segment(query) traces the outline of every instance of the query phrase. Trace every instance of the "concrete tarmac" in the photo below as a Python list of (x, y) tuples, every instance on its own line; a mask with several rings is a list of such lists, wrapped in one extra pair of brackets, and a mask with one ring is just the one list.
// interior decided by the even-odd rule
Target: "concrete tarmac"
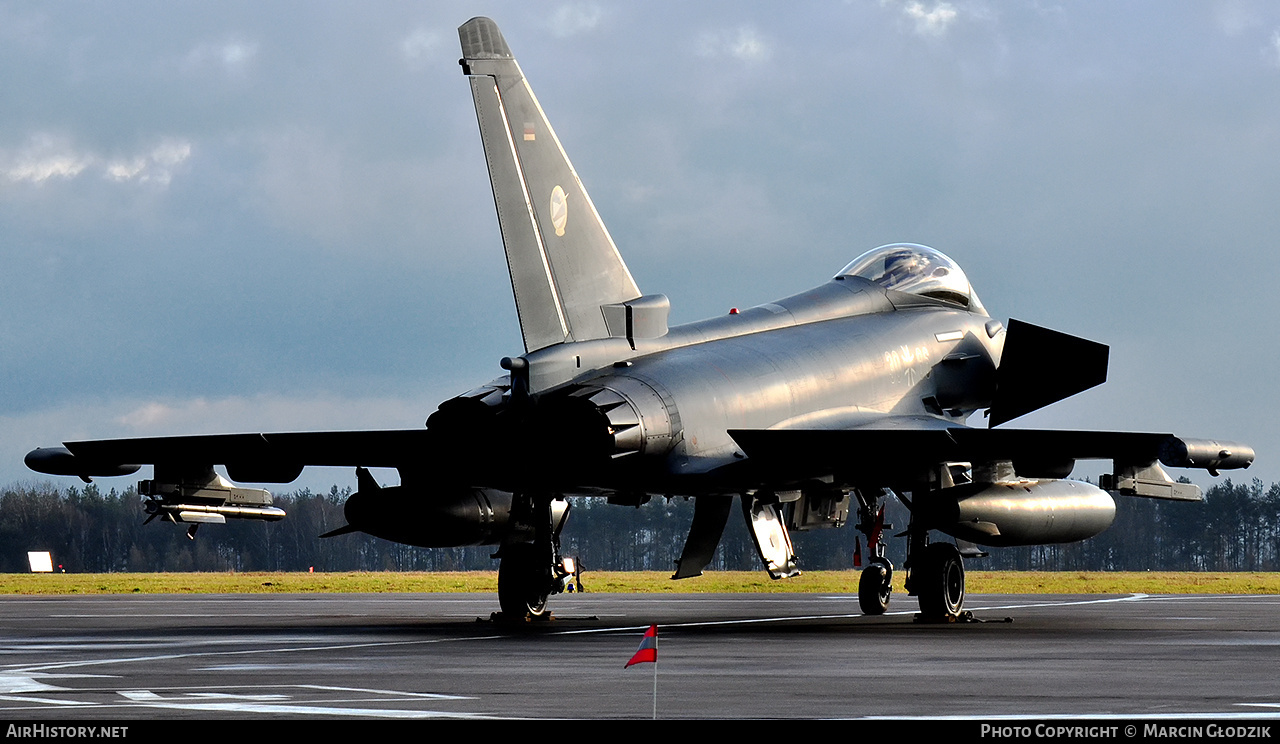
[(76, 719), (647, 718), (652, 714), (653, 664), (624, 668), (649, 623), (659, 624), (658, 718), (1075, 717), (1215, 717), (1270, 718), (1280, 714), (1280, 596), (1114, 596), (970, 595), (965, 606), (982, 622), (948, 625), (913, 623), (914, 599), (897, 596), (887, 616), (862, 617), (853, 595), (563, 595), (552, 599), (555, 621), (513, 627), (488, 621), (497, 599), (489, 595), (380, 594), (376, 595), (244, 595), (0, 597), (0, 716), (7, 720), (70, 721)]

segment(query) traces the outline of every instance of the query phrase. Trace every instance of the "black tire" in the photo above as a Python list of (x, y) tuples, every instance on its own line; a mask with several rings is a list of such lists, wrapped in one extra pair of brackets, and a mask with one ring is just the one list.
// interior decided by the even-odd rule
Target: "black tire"
[(499, 602), (503, 615), (509, 618), (541, 617), (545, 612), (549, 593), (548, 567), (539, 558), (539, 553), (533, 544), (519, 543), (504, 546), (498, 576), (498, 592)]
[(921, 613), (927, 617), (941, 618), (958, 616), (962, 610), (965, 592), (965, 580), (963, 562), (958, 549), (952, 543), (932, 543), (927, 546), (917, 568), (912, 569), (912, 583), (918, 597)]
[(863, 613), (867, 615), (880, 615), (885, 613), (888, 607), (892, 592), (891, 583), (891, 571), (887, 565), (879, 563), (873, 563), (862, 571), (859, 582), (859, 605)]

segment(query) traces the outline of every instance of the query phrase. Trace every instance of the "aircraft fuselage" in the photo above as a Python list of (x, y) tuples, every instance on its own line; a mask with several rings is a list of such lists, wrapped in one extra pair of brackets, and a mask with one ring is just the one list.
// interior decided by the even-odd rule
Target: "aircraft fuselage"
[[(744, 458), (729, 430), (774, 428), (845, 429), (892, 416), (935, 417), (938, 427), (961, 425), (971, 412), (988, 404), (1003, 339), (1003, 328), (984, 313), (971, 311), (946, 301), (894, 292), (857, 277), (844, 276), (798, 295), (736, 313), (676, 327), (660, 338), (627, 340), (615, 338), (557, 345), (525, 355), (532, 391), (550, 404), (564, 397), (586, 398), (608, 410), (615, 440), (614, 466), (592, 471), (593, 493), (602, 493), (600, 474), (617, 490), (694, 494), (706, 492), (705, 475)], [(573, 376), (579, 365), (591, 371)]]

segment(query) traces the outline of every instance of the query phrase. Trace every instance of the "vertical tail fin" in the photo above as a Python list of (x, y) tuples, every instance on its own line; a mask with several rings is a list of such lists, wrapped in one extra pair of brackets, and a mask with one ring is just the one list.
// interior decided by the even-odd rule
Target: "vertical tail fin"
[(640, 296), (639, 290), (494, 21), (480, 16), (459, 27), (464, 74), (469, 75), (526, 351), (532, 351), (558, 343), (609, 337), (602, 306), (630, 301)]

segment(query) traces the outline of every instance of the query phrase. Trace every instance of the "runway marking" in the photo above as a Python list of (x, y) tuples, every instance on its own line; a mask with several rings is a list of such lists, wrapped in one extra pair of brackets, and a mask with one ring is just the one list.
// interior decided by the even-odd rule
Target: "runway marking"
[[(117, 691), (119, 695), (146, 708), (160, 708), (204, 712), (224, 712), (350, 716), (402, 719), (425, 718), (493, 718), (487, 715), (445, 711), (367, 708), (349, 708), (320, 705), (285, 704), (268, 702), (197, 702), (177, 697), (165, 697), (148, 690)], [(227, 695), (233, 697), (245, 698), (250, 696)], [(287, 696), (271, 696), (287, 700)]]
[(199, 651), (108, 659), (82, 660), (29, 664), (12, 664), (4, 666), (21, 672), (44, 671), (58, 669), (173, 660), (204, 657), (257, 655), (283, 653), (324, 652), (369, 648), (385, 648), (401, 646), (414, 646), (455, 642), (467, 642), (506, 639), (508, 635), (489, 635), (466, 637), (404, 641), (377, 641), (311, 646), (209, 651)]
[[(14, 654), (50, 651), (66, 652), (73, 651), (125, 651), (141, 649), (174, 648), (182, 648), (189, 649), (197, 643), (209, 646), (243, 645), (256, 639), (246, 636), (233, 638), (201, 638), (197, 640), (172, 640), (172, 637), (142, 641), (89, 643), (71, 642), (63, 644), (44, 641), (33, 643), (14, 642), (0, 650), (0, 654)], [(276, 643), (314, 643), (314, 637), (281, 636), (268, 639)]]
[(1055, 602), (1034, 602), (1018, 604), (987, 606), (973, 609), (981, 611), (1036, 608), (1041, 607), (1058, 607), (1127, 602), (1133, 602), (1144, 601), (1153, 599), (1158, 600), (1162, 597), (1138, 593), (1120, 597), (1107, 597), (1096, 599), (1059, 601)]
[[(63, 692), (80, 696), (94, 693), (113, 692), (131, 702), (127, 707), (160, 708), (202, 712), (233, 712), (395, 718), (493, 718), (489, 715), (450, 711), (392, 708), (342, 707), (336, 703), (424, 700), (475, 700), (470, 696), (323, 685), (297, 684), (158, 688), (170, 694), (161, 694), (152, 689), (66, 688), (46, 685), (27, 679), (41, 692)], [(122, 707), (82, 700), (72, 700), (30, 695), (0, 694), (0, 700), (24, 703), (26, 709), (43, 709), (32, 704), (64, 708), (73, 707)], [(277, 692), (251, 692), (251, 690), (308, 690), (334, 693), (358, 693), (366, 698), (329, 701), (325, 704), (294, 702), (290, 695)], [(12, 712), (18, 708), (3, 708)]]
[[(490, 715), (433, 710), (350, 708), (326, 704), (301, 704), (282, 702), (290, 699), (287, 695), (257, 695), (225, 692), (226, 686), (199, 689), (222, 692), (188, 692), (178, 697), (165, 697), (151, 690), (90, 689), (57, 687), (38, 682), (27, 675), (0, 675), (0, 681), (8, 678), (14, 691), (64, 692), (76, 695), (98, 692), (114, 692), (132, 702), (129, 707), (158, 708), (200, 712), (224, 712), (254, 714), (275, 714), (372, 717), (399, 719), (453, 718), (494, 718)], [(508, 636), (490, 635), (441, 639), (337, 644), (208, 651), (199, 651), (108, 659), (80, 660), (27, 665), (8, 665), (33, 674), (48, 670), (181, 659), (320, 651), (325, 652), (363, 648), (409, 646), (460, 641), (476, 641), (498, 639)], [(307, 689), (322, 692), (342, 692), (381, 696), (364, 702), (374, 702), (380, 699), (419, 700), (474, 700), (471, 696), (315, 685), (282, 685), (247, 687), (237, 685), (230, 688), (238, 690), (273, 688)], [(20, 695), (0, 695), (0, 699), (29, 704), (34, 703), (62, 707), (101, 707), (100, 703)], [(208, 701), (211, 696), (224, 699), (218, 702)], [(242, 638), (238, 642), (253, 642)], [(227, 697), (238, 699), (226, 702)]]
[[(26, 703), (37, 702), (58, 706), (77, 706), (81, 707), (90, 706), (96, 706), (96, 703), (75, 701), (69, 701), (57, 699), (11, 695), (0, 695), (0, 700), (9, 700)], [(67, 692), (75, 692), (68, 689)]]
[[(207, 698), (225, 698), (260, 701), (285, 700), (289, 699), (288, 695), (276, 694), (244, 694), (201, 692), (186, 693), (188, 697)], [(149, 690), (123, 690), (116, 693), (128, 699), (140, 702), (163, 701), (168, 700)]]
[(348, 708), (294, 705), (209, 704), (159, 703), (148, 703), (139, 707), (171, 709), (202, 712), (230, 712), (260, 714), (278, 714), (344, 716), (352, 716), (366, 718), (414, 719), (453, 718), (478, 719), (495, 719), (495, 716), (444, 711), (361, 708)]
[(402, 691), (343, 687), (308, 684), (294, 685), (304, 688), (328, 691), (336, 691), (357, 692), (375, 694), (396, 695), (410, 697), (416, 697), (432, 699), (463, 700), (473, 700), (478, 698), (471, 696), (452, 695), (436, 693), (422, 693)]
[(2, 675), (0, 679), (0, 693), (11, 693), (36, 692), (63, 689), (37, 681), (31, 677), (23, 675)]
[[(298, 683), (276, 683), (249, 685), (240, 684), (232, 685), (223, 684), (196, 686), (152, 687), (152, 691), (156, 689), (169, 691), (186, 690), (221, 690), (233, 687), (237, 689), (305, 689), (329, 692), (343, 692), (443, 700), (476, 700), (476, 696), (455, 695), (439, 693), (427, 693), (396, 690)], [(84, 692), (119, 691), (114, 688), (70, 688), (45, 685), (40, 691), (75, 692)], [(215, 694), (213, 693), (190, 693), (194, 694)], [(23, 696), (24, 700), (31, 699)]]
[[(697, 621), (661, 624), (663, 628), (686, 628), (765, 624), (792, 621), (851, 619), (877, 617), (856, 613), (799, 615), (759, 618), (744, 618), (729, 620), (707, 621)], [(1124, 597), (1108, 597), (1096, 599), (1015, 604), (977, 608), (976, 612), (981, 611), (1088, 605), (1147, 600), (1150, 595), (1134, 594)], [(647, 629), (649, 624), (610, 628), (578, 629), (563, 631), (552, 631), (549, 635), (595, 634), (621, 632), (630, 632)], [(912, 615), (917, 614), (918, 610), (900, 610), (886, 613), (878, 617)]]
[[(208, 613), (161, 613), (103, 613), (49, 614), (50, 618), (72, 619), (95, 618), (136, 618), (140, 617), (153, 618), (187, 618), (212, 619)], [(279, 617), (279, 613), (227, 613), (218, 615), (217, 619), (235, 618), (239, 617), (248, 618), (272, 618)], [(370, 617), (369, 613), (332, 613), (323, 615), (323, 617)]]

